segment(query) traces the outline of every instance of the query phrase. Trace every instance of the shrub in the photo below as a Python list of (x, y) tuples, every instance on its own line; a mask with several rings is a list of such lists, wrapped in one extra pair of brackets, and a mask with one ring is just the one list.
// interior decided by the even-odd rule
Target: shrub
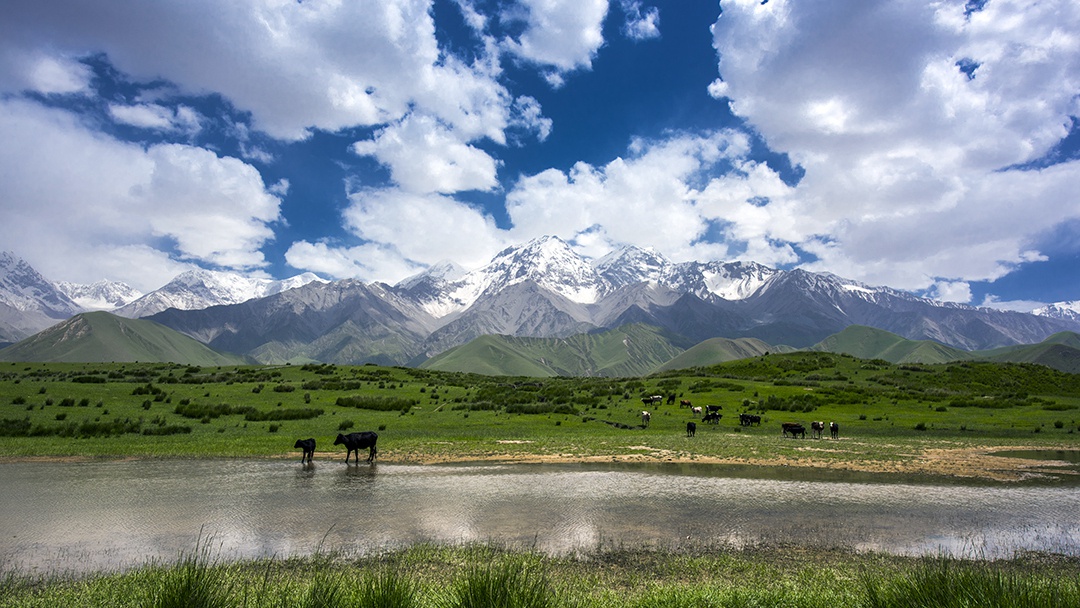
[(345, 407), (349, 407), (379, 411), (397, 411), (408, 412), (416, 402), (410, 399), (391, 397), (367, 396), (353, 396), (351, 397), (341, 397), (337, 399), (336, 405)]
[(245, 420), (254, 422), (263, 421), (302, 420), (315, 418), (323, 414), (323, 410), (319, 409), (308, 409), (284, 409), (266, 412), (262, 412), (251, 409), (244, 414)]

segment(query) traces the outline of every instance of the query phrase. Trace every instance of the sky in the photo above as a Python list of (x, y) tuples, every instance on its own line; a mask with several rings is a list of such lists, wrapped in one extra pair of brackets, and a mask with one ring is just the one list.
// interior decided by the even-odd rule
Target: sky
[(951, 302), (1018, 310), (1080, 298), (1080, 8), (1076, 0), (229, 0), (6, 0), (0, 10), (0, 250), (12, 251), (55, 282), (123, 281), (145, 293), (196, 267), (257, 277), (283, 278), (310, 271), (328, 279), (396, 282), (443, 260), (478, 268), (504, 248), (544, 235), (555, 235), (593, 259), (625, 245), (653, 248), (674, 262), (747, 260), (782, 269), (803, 268)]

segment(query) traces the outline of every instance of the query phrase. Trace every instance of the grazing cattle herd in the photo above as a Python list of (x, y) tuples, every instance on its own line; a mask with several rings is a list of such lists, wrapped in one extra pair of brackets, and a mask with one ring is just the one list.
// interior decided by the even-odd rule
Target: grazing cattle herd
[[(370, 451), (366, 462), (374, 464), (377, 454), (376, 444), (378, 436), (373, 430), (346, 434), (338, 434), (333, 445), (344, 445), (347, 450), (345, 462), (355, 453), (355, 464), (359, 464), (359, 450), (366, 448)], [(680, 407), (689, 407), (693, 416), (701, 416), (701, 422), (708, 424), (720, 424), (722, 406), (718, 405), (695, 406), (688, 400), (680, 400)], [(302, 450), (301, 463), (311, 463), (316, 446), (316, 440), (312, 438), (296, 440), (294, 447)], [(802, 423), (785, 422), (781, 424), (782, 437), (805, 438), (807, 430)], [(761, 426), (762, 416), (757, 414), (739, 413), (739, 426), (746, 427), (754, 425)], [(812, 421), (810, 425), (812, 438), (821, 439), (826, 426), (824, 421)], [(686, 423), (686, 438), (696, 437), (697, 424), (694, 420)], [(662, 403), (665, 397), (657, 395), (642, 397), (642, 402), (646, 404)], [(839, 424), (833, 421), (828, 423), (831, 439), (839, 439)], [(648, 427), (652, 416), (651, 411), (641, 410), (642, 427)], [(667, 398), (668, 404), (673, 404), (675, 396), (670, 394)]]

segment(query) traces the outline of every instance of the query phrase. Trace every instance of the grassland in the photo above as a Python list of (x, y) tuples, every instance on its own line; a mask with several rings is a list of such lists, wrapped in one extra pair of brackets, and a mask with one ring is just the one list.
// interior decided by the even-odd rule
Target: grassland
[(1006, 562), (963, 561), (954, 559), (902, 557), (823, 550), (808, 551), (795, 547), (728, 549), (677, 554), (652, 551), (616, 550), (584, 556), (554, 558), (521, 551), (510, 552), (487, 546), (454, 547), (422, 545), (390, 553), (356, 559), (341, 559), (332, 555), (233, 563), (216, 562), (211, 552), (200, 551), (172, 565), (151, 565), (126, 572), (75, 579), (56, 576), (44, 578), (9, 576), (0, 590), (0, 606), (15, 608), (116, 606), (206, 608), (274, 607), (289, 608), (626, 608), (702, 608), (743, 607), (782, 608), (1049, 607), (1080, 606), (1080, 561), (1058, 556), (1022, 556)]
[[(823, 467), (866, 471), (1020, 479), (1045, 469), (1046, 463), (992, 456), (999, 449), (1080, 449), (1080, 377), (1036, 365), (965, 362), (937, 365), (898, 365), (840, 355), (804, 352), (771, 355), (640, 378), (508, 378), (393, 367), (335, 365), (202, 367), (162, 364), (0, 363), (0, 458), (253, 457), (300, 458), (292, 446), (297, 438), (317, 438), (316, 460), (344, 460), (344, 449), (331, 445), (338, 432), (377, 430), (380, 462), (433, 463), (451, 461), (658, 461)], [(840, 426), (840, 440), (781, 438), (781, 422), (837, 421)], [(686, 423), (695, 419), (680, 401), (724, 407), (719, 425), (697, 423), (696, 437), (686, 438)], [(740, 411), (762, 415), (761, 426), (739, 426)], [(675, 404), (642, 405), (642, 396), (675, 396)], [(653, 412), (648, 428), (642, 426), (641, 409)]]

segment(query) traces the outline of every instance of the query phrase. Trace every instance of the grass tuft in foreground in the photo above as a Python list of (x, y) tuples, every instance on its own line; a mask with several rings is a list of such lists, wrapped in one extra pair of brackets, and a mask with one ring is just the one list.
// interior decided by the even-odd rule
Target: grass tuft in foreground
[(937, 608), (964, 608), (985, 606), (999, 608), (1039, 608), (1055, 606), (1080, 606), (1080, 579), (1075, 576), (1056, 578), (1034, 577), (998, 568), (989, 563), (960, 563), (953, 560), (942, 559), (922, 564), (908, 572), (889, 577), (872, 577), (865, 580), (866, 591), (865, 608), (918, 608), (930, 606)]
[(1080, 558), (1040, 554), (995, 561), (908, 557), (793, 546), (713, 549), (691, 552), (628, 549), (590, 553), (574, 557), (554, 557), (481, 545), (455, 546), (419, 545), (380, 555), (351, 558), (333, 555), (234, 562), (215, 561), (203, 547), (172, 565), (155, 564), (125, 572), (74, 578), (59, 575), (36, 577), (0, 572), (0, 608), (158, 607), (163, 606), (242, 608), (577, 608), (887, 608), (932, 607), (996, 608), (1080, 606)]

